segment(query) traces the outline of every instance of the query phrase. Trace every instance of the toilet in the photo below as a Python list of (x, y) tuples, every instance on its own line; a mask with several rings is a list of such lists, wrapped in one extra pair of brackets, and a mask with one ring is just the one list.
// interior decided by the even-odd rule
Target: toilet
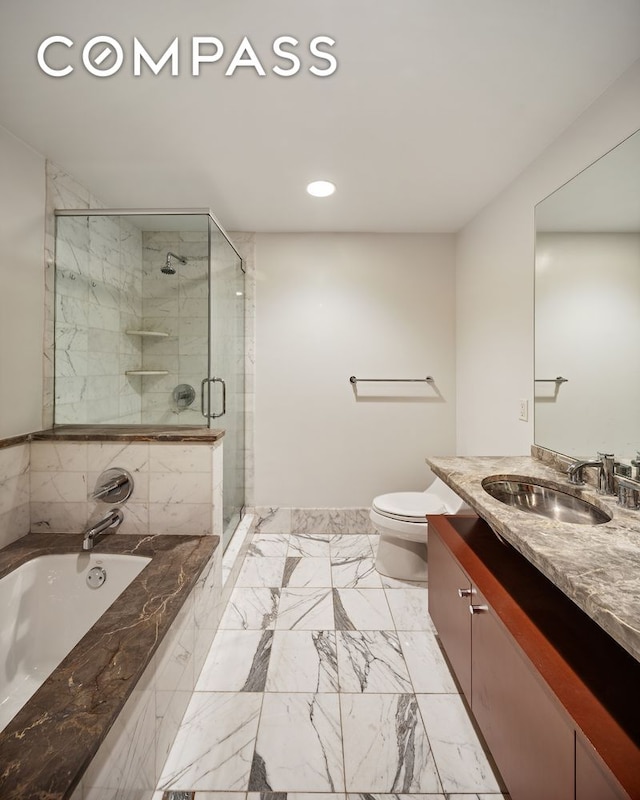
[(380, 535), (376, 560), (376, 569), (380, 574), (398, 579), (413, 581), (427, 581), (427, 536), (428, 524), (425, 518), (426, 514), (452, 514), (471, 511), (466, 503), (438, 478), (432, 484), (425, 492), (401, 492), (380, 495), (374, 499), (370, 511), (370, 520)]

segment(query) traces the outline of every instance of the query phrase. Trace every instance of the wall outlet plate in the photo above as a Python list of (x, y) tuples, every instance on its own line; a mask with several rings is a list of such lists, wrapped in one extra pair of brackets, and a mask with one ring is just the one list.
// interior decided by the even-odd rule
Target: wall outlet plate
[(519, 417), (518, 417), (520, 421), (528, 421), (528, 399), (520, 399), (519, 402)]

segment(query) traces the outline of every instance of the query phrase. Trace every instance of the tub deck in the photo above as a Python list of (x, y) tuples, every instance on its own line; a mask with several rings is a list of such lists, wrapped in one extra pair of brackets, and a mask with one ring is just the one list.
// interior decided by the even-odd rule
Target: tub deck
[[(5, 800), (63, 799), (70, 796), (120, 712), (219, 543), (219, 537), (179, 535), (141, 536), (119, 534), (106, 537), (94, 547), (94, 552), (145, 555), (153, 559), (73, 649), (0, 735), (0, 796)], [(53, 553), (77, 553), (81, 551), (82, 535), (50, 534), (29, 534), (0, 551), (0, 578), (32, 558)]]

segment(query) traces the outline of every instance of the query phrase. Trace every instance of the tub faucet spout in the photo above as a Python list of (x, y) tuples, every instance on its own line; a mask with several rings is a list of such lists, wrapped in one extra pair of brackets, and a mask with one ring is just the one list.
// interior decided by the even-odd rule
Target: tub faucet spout
[(115, 530), (119, 527), (123, 520), (124, 516), (121, 509), (117, 508), (108, 512), (103, 519), (84, 532), (84, 536), (82, 550), (91, 550), (99, 537), (105, 534), (111, 529)]

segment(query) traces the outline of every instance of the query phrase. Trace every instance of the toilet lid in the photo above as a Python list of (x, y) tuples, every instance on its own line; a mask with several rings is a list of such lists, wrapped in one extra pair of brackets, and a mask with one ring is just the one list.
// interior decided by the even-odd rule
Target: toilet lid
[(442, 514), (447, 513), (447, 509), (439, 498), (424, 492), (400, 492), (381, 495), (374, 499), (373, 506), (375, 510), (387, 516), (408, 521), (424, 522), (426, 514)]

